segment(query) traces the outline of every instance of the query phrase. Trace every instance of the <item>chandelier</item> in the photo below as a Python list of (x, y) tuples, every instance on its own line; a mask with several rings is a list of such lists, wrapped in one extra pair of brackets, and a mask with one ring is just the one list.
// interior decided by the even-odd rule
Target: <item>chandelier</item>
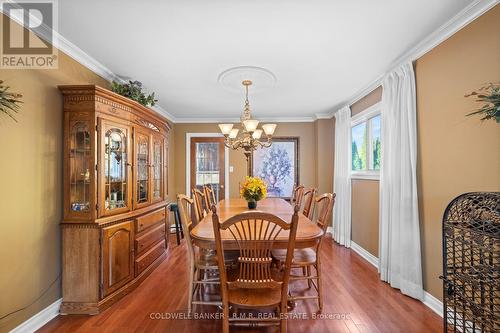
[[(260, 147), (270, 147), (272, 144), (272, 137), (276, 128), (277, 124), (263, 124), (262, 129), (258, 129), (259, 121), (254, 119), (252, 119), (248, 94), (249, 86), (253, 84), (251, 80), (245, 80), (241, 82), (245, 88), (246, 97), (242, 116), (241, 117), (241, 132), (239, 128), (234, 128), (234, 124), (220, 124), (218, 125), (225, 138), (224, 144), (227, 147), (234, 150), (242, 149), (248, 161), (253, 151)], [(267, 138), (263, 141), (261, 138), (264, 131)]]

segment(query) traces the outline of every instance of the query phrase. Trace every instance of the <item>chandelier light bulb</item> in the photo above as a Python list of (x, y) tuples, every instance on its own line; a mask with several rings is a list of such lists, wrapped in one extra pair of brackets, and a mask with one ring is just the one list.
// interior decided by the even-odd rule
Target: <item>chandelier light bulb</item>
[(237, 137), (239, 130), (239, 129), (234, 128), (236, 129), (231, 129), (229, 134), (229, 138), (234, 139)]
[(233, 124), (220, 124), (218, 125), (223, 135), (229, 135), (233, 127)]
[(275, 130), (277, 126), (277, 124), (263, 124), (262, 127), (264, 131), (267, 136), (271, 136), (273, 135)]
[(259, 121), (254, 119), (249, 119), (244, 121), (243, 120), (243, 124), (247, 132), (253, 132), (256, 130), (259, 123)]
[(253, 138), (258, 140), (259, 139), (260, 139), (263, 132), (262, 129), (257, 129), (253, 132), (252, 136)]

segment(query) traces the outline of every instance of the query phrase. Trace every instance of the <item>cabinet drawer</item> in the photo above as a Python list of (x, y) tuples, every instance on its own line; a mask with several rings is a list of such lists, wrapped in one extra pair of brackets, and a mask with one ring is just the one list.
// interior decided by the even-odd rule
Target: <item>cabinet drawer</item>
[(165, 208), (163, 208), (147, 214), (137, 218), (136, 223), (137, 221), (137, 225), (136, 228), (137, 232), (141, 232), (149, 227), (154, 225), (160, 222), (164, 222), (166, 217)]
[(165, 224), (160, 224), (159, 226), (155, 227), (150, 231), (148, 231), (143, 235), (139, 237), (135, 240), (135, 245), (136, 253), (139, 253), (138, 254), (142, 252), (150, 246), (155, 243), (162, 239), (165, 239)]
[(135, 260), (135, 275), (137, 276), (149, 266), (159, 257), (163, 254), (166, 248), (165, 245), (166, 245), (165, 240), (163, 240), (160, 242), (148, 251), (146, 253)]

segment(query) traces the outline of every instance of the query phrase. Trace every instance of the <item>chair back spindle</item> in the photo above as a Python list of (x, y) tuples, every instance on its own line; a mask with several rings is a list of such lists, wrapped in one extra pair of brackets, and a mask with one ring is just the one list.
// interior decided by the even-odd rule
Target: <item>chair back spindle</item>
[(197, 221), (193, 221), (192, 217), (192, 213), (195, 209), (194, 200), (183, 194), (179, 194), (177, 197), (178, 208), (182, 227), (184, 231), (184, 236), (186, 239), (186, 244), (187, 242), (189, 260), (193, 263), (194, 257), (194, 249), (192, 241), (190, 236), (190, 232), (194, 227), (197, 223)]
[(303, 207), (302, 214), (306, 216), (307, 218), (312, 219), (314, 211), (314, 205), (315, 201), (314, 198), (316, 193), (316, 189), (314, 188), (311, 188), (304, 190), (303, 199), (304, 206)]
[[(326, 193), (315, 198), (317, 213), (317, 218), (316, 222), (319, 227), (323, 230), (323, 234), (325, 234), (329, 223), (329, 218), (331, 215), (335, 201), (336, 193)], [(318, 250), (323, 238), (322, 236), (318, 244)]]
[(205, 207), (206, 207), (208, 211), (212, 206), (213, 205), (217, 204), (217, 201), (215, 195), (215, 191), (214, 191), (212, 186), (210, 185), (206, 185), (204, 186), (205, 202)]
[(294, 206), (298, 206), (300, 207), (302, 203), (303, 194), (304, 190), (304, 186), (302, 185), (297, 185), (299, 186), (295, 186), (292, 192), (291, 204)]
[[(288, 281), (294, 248), (298, 218), (298, 209), (296, 208), (290, 224), (271, 213), (257, 212), (246, 212), (236, 215), (221, 223), (214, 205), (212, 211), (212, 217), (219, 263), (222, 293), (224, 298), (228, 288), (283, 288), (282, 293), (286, 303), (287, 290), (283, 289), (285, 284), (288, 289)], [(289, 230), (287, 257), (283, 279), (279, 281), (275, 280), (271, 273), (271, 252), (274, 242), (283, 230)], [(221, 239), (221, 231), (231, 236), (238, 245), (240, 254), (238, 259), (239, 265), (239, 271), (235, 281), (228, 281), (222, 256), (218, 255), (224, 251)]]
[(196, 216), (197, 220), (200, 221), (207, 215), (207, 211), (204, 207), (205, 203), (206, 205), (205, 193), (196, 188), (192, 188), (192, 197), (194, 201)]

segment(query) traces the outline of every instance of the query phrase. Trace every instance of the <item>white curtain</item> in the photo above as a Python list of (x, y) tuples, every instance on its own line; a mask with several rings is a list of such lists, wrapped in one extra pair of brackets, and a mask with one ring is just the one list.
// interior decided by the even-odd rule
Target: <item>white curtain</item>
[(334, 172), (334, 191), (336, 194), (336, 201), (334, 207), (333, 237), (336, 242), (349, 248), (351, 244), (351, 182), (350, 178), (351, 168), (351, 109), (347, 106), (335, 113), (335, 149)]
[(415, 80), (412, 63), (407, 63), (385, 77), (383, 82), (381, 134), (382, 150), (382, 159), (380, 177), (380, 219), (379, 242), (379, 272), (382, 280), (388, 282), (392, 287), (400, 289), (402, 293), (422, 301), (423, 295), (418, 205), (416, 172), (417, 164), (416, 101)]

